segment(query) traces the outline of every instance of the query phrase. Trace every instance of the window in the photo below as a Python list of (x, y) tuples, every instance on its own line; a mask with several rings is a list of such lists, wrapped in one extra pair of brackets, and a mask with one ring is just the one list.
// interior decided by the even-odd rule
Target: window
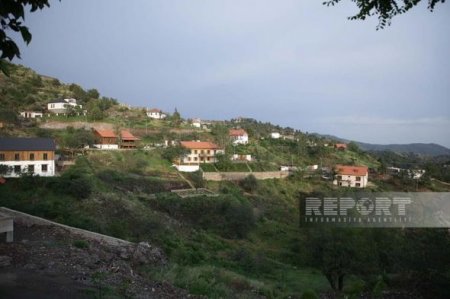
[(43, 155), (43, 160), (48, 160), (48, 155), (49, 154), (45, 153)]
[(209, 157), (207, 157), (207, 161), (210, 161), (212, 159)]
[(191, 161), (191, 157), (188, 157), (187, 160), (190, 161)]
[(361, 177), (356, 177), (356, 181), (361, 181)]
[(342, 180), (342, 176), (337, 176), (338, 181), (339, 180)]
[(194, 154), (197, 154), (198, 152), (198, 150), (194, 150)]
[(197, 161), (199, 159), (196, 157), (194, 157), (194, 161)]
[(34, 165), (28, 165), (28, 172), (34, 172), (35, 168), (34, 170)]
[(14, 172), (18, 174), (21, 173), (21, 166), (19, 165), (15, 165), (14, 168)]
[(15, 153), (15, 157), (14, 155), (16, 161), (20, 161), (20, 154), (19, 153)]
[(355, 185), (356, 187), (360, 187), (360, 183), (356, 183)]
[(204, 150), (201, 150), (201, 154), (204, 154)]
[(3, 154), (0, 154), (0, 161), (4, 161), (5, 159), (5, 154), (1, 153)]
[(31, 161), (33, 161), (35, 158), (35, 154), (34, 153), (30, 153), (30, 157), (29, 155)]
[(342, 186), (342, 182), (339, 182), (339, 186)]
[(41, 171), (43, 172), (47, 172), (48, 170), (48, 165), (47, 164), (43, 164), (42, 166), (41, 164)]
[(211, 151), (209, 150), (207, 152), (209, 155)]

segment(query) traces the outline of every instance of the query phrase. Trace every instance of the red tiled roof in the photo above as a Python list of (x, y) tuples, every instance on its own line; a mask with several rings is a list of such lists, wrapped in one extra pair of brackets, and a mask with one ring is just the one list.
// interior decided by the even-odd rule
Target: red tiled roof
[(181, 146), (182, 146), (188, 149), (218, 149), (221, 148), (217, 145), (211, 142), (192, 141), (181, 141)]
[(117, 137), (115, 133), (113, 132), (115, 131), (109, 130), (101, 130), (95, 129), (96, 133), (102, 137), (105, 138), (113, 138)]
[(123, 130), (121, 132), (121, 139), (124, 140), (140, 140), (140, 139), (131, 134), (129, 131)]
[(155, 108), (151, 109), (149, 109), (148, 112), (156, 112), (160, 113), (163, 112), (159, 109)]
[(342, 148), (346, 149), (347, 148), (347, 144), (343, 143), (337, 143), (336, 145), (335, 143), (335, 148)]
[(246, 131), (243, 129), (230, 129), (229, 132), (229, 136), (239, 136), (248, 135)]
[(354, 166), (340, 165), (336, 165), (335, 168), (336, 172), (341, 175), (347, 175), (364, 176), (368, 174), (368, 167), (364, 166)]

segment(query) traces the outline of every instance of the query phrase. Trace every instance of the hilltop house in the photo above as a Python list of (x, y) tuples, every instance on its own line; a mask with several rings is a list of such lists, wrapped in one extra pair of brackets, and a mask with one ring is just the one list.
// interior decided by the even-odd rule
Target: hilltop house
[(78, 105), (76, 99), (72, 98), (68, 98), (66, 99), (59, 99), (53, 100), (49, 102), (47, 108), (49, 112), (58, 115), (62, 114), (63, 115), (67, 113), (70, 108), (82, 110), (82, 105)]
[(146, 113), (148, 117), (152, 118), (153, 119), (164, 119), (168, 116), (167, 115), (163, 113), (160, 109), (152, 108), (154, 109), (148, 109)]
[(365, 188), (368, 182), (368, 167), (364, 166), (357, 166), (335, 165), (335, 178), (333, 182), (334, 185), (342, 186), (346, 187)]
[(196, 118), (192, 120), (192, 126), (197, 128), (201, 128), (202, 122), (201, 124), (201, 119), (197, 118)]
[(347, 148), (347, 144), (343, 143), (336, 143), (334, 147), (336, 148), (334, 149), (341, 150), (346, 150)]
[(129, 131), (123, 130), (121, 132), (121, 140), (120, 147), (122, 148), (129, 149), (133, 149), (137, 147), (137, 143), (140, 139), (131, 134)]
[(282, 135), (278, 132), (272, 132), (271, 134), (271, 138), (274, 139), (279, 139), (281, 136)]
[(211, 142), (193, 141), (181, 141), (180, 144), (183, 148), (187, 150), (187, 154), (180, 158), (176, 166), (179, 171), (193, 172), (199, 170), (199, 164), (204, 163), (214, 163), (217, 161), (216, 154), (224, 154), (224, 150), (217, 145)]
[(9, 177), (17, 177), (21, 175), (21, 173), (30, 173), (41, 176), (55, 176), (55, 152), (56, 146), (54, 140), (50, 138), (12, 138), (0, 137), (0, 165), (5, 166), (9, 169), (2, 176)]
[(119, 148), (117, 135), (115, 134), (113, 130), (103, 130), (93, 129), (94, 134), (95, 136), (96, 142), (93, 146), (99, 149), (117, 149)]
[(232, 140), (233, 144), (237, 145), (238, 144), (247, 144), (248, 142), (248, 136), (247, 132), (243, 129), (230, 129), (229, 131), (229, 135)]
[(24, 112), (20, 112), (20, 115), (24, 118), (39, 118), (43, 117), (43, 113), (42, 112), (30, 111), (22, 111)]

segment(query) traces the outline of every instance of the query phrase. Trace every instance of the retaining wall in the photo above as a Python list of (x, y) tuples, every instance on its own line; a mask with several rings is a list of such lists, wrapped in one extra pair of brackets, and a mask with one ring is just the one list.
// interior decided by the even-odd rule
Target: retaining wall
[(222, 180), (235, 181), (241, 180), (250, 175), (254, 175), (256, 179), (260, 180), (280, 178), (286, 178), (289, 174), (289, 172), (283, 171), (272, 171), (270, 172), (203, 172), (203, 179), (211, 181), (224, 181)]

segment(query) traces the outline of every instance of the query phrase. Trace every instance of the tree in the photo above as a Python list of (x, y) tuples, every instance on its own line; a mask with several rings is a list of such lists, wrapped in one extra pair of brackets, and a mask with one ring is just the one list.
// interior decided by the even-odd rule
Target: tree
[(11, 37), (6, 34), (9, 29), (20, 34), (23, 40), (26, 44), (30, 43), (32, 36), (27, 27), (23, 25), (23, 23), (25, 16), (25, 6), (31, 6), (30, 11), (32, 12), (43, 9), (50, 6), (49, 4), (49, 0), (2, 0), (0, 7), (0, 22), (1, 26), (0, 31), (0, 69), (4, 74), (8, 75), (7, 67), (3, 60), (7, 58), (11, 61), (16, 57), (20, 59), (20, 51), (17, 45)]
[(177, 108), (175, 108), (175, 110), (171, 117), (171, 121), (174, 126), (177, 127), (181, 124), (181, 116), (179, 112), (178, 113)]
[[(387, 25), (389, 26), (393, 17), (407, 12), (411, 9), (418, 5), (422, 0), (350, 0), (355, 3), (359, 10), (357, 14), (349, 17), (348, 19), (353, 20), (364, 20), (369, 17), (377, 15), (378, 16), (379, 24), (377, 25), (377, 29), (383, 29)], [(428, 0), (428, 10), (433, 11), (437, 3), (444, 3), (446, 0)], [(343, 0), (331, 0), (323, 2), (323, 4), (329, 6), (333, 6), (341, 2)]]

